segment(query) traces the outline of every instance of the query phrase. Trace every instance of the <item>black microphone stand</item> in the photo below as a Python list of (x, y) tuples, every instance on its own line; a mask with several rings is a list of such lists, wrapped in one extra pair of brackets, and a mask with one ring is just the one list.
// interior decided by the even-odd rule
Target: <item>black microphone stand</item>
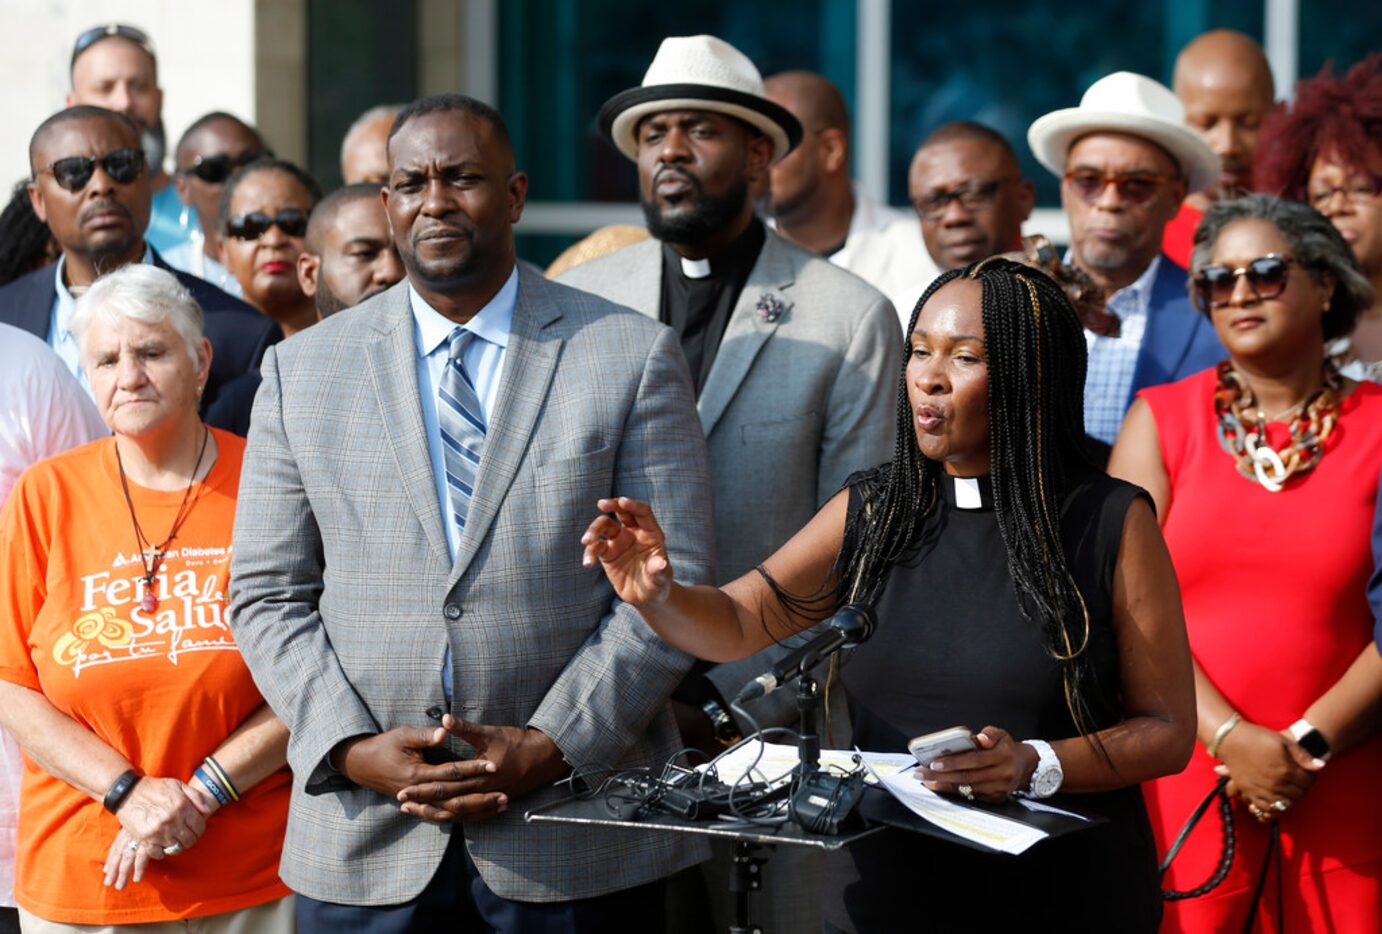
[(819, 769), (821, 745), (818, 729), (820, 718), (822, 698), (818, 683), (809, 671), (803, 670), (798, 682), (797, 703), (800, 721), (799, 742), (799, 761), (797, 772), (799, 779), (804, 780)]

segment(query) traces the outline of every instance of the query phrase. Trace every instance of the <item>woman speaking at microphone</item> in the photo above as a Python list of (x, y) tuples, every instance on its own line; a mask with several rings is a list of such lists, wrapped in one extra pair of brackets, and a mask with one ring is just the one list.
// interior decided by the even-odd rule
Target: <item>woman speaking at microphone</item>
[(1085, 345), (1081, 325), (1058, 286), (1039, 271), (1007, 260), (993, 259), (940, 276), (914, 310), (897, 398), (898, 438), (893, 461), (851, 478), (809, 524), (754, 571), (720, 589), (677, 585), (658, 524), (647, 504), (625, 498), (599, 502), (602, 512), (583, 537), (586, 565), (600, 562), (616, 591), (668, 642), (705, 660), (735, 660), (820, 621), (848, 603), (869, 603), (878, 615), (878, 631), (842, 669), (857, 744), (864, 749), (899, 751), (910, 737), (963, 724), (982, 725), (975, 750), (946, 756), (916, 774), (934, 790), (995, 802), (1017, 792), (1062, 800), (1109, 818), (1105, 824), (1041, 843), (1020, 857), (984, 853), (917, 834), (886, 830), (829, 855), (824, 908), (828, 930), (886, 931), (917, 924), (1081, 930), (1155, 930), (1161, 911), (1154, 847), (1138, 783), (1182, 769), (1194, 740), (1195, 716), (1192, 671), (1175, 577), (1152, 509), (1141, 489), (1105, 476), (1085, 455), (1082, 415)]

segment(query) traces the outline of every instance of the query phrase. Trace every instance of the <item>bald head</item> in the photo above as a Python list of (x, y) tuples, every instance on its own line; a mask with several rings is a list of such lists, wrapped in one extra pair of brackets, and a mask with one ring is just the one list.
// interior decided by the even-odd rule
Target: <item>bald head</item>
[(402, 105), (380, 105), (367, 110), (351, 125), (343, 139), (340, 160), (343, 183), (349, 185), (361, 183), (382, 184), (388, 179), (388, 163), (386, 145), (393, 123), (398, 113), (403, 109)]
[(822, 75), (804, 70), (782, 72), (768, 77), (764, 82), (766, 96), (794, 114), (807, 130), (836, 129), (849, 136), (849, 115), (843, 96), (838, 87)]
[(841, 91), (825, 77), (809, 71), (785, 71), (765, 78), (765, 96), (797, 117), (804, 130), (801, 144), (771, 166), (768, 179), (771, 210), (780, 233), (812, 252), (825, 252), (839, 247), (848, 233), (855, 207), (849, 174), (849, 116)]
[(1274, 104), (1274, 84), (1269, 64), (1260, 45), (1245, 34), (1225, 29), (1204, 33), (1186, 46), (1177, 57), (1173, 79), (1174, 91), (1185, 107), (1187, 125), (1203, 136), (1222, 160), (1223, 170), (1218, 186), (1206, 194), (1211, 198), (1233, 195), (1247, 189), (1250, 183), (1252, 163), (1261, 121)]

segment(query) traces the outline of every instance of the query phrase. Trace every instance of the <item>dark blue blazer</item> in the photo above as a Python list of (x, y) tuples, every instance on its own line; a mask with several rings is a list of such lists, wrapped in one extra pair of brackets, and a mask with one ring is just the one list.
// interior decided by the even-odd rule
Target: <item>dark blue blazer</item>
[(1153, 281), (1146, 326), (1134, 373), (1128, 406), (1140, 389), (1177, 381), (1216, 364), (1228, 356), (1207, 316), (1197, 311), (1190, 300), (1187, 284), (1188, 273), (1163, 253), (1157, 274)]
[[(283, 338), (279, 327), (252, 307), (202, 279), (170, 268), (155, 251), (152, 260), (158, 267), (173, 273), (192, 295), (204, 312), (204, 331), (212, 346), (213, 354), (209, 377), (202, 397), (202, 414), (210, 424), (243, 434), (248, 424), (254, 391), (228, 393), (224, 404), (216, 404), (227, 385), (242, 389), (248, 382), (256, 386), (258, 369), (266, 348)], [(22, 277), (0, 288), (0, 321), (23, 329), (46, 341), (51, 321), (52, 306), (56, 296), (56, 263)]]

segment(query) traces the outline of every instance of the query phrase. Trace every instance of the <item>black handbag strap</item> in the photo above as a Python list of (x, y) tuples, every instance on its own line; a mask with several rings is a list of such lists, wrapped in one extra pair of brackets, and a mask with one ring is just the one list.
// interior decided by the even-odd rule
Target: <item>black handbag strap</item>
[(1163, 877), (1195, 827), (1211, 805), (1217, 800), (1222, 832), (1220, 860), (1214, 872), (1204, 883), (1191, 889), (1182, 891), (1162, 889), (1162, 898), (1167, 901), (1175, 901), (1198, 897), (1211, 891), (1223, 882), (1229, 871), (1235, 853), (1235, 838), (1233, 812), (1226, 790), (1229, 778), (1225, 776), (1219, 778), (1211, 790), (1192, 812), (1170, 846), (1160, 866), (1160, 875)]
[(1255, 882), (1249, 910), (1242, 929), (1243, 934), (1251, 934), (1260, 905), (1268, 874), (1273, 862), (1273, 856), (1277, 857), (1276, 916), (1279, 931), (1283, 930), (1285, 921), (1283, 914), (1283, 887), (1280, 862), (1280, 824), (1273, 820), (1270, 828), (1268, 842), (1264, 857)]

